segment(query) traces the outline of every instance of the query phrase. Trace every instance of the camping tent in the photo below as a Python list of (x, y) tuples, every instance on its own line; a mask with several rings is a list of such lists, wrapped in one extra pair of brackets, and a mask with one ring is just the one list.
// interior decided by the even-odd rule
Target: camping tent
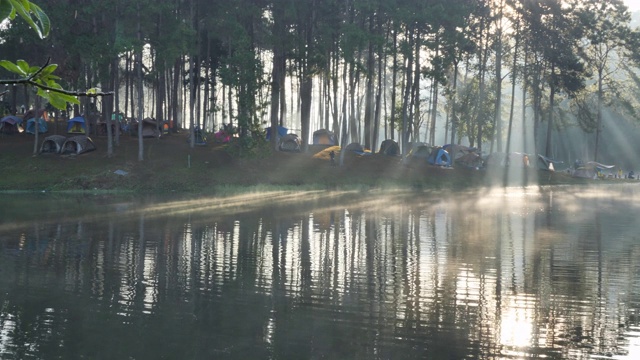
[[(27, 120), (27, 122), (25, 131), (30, 134), (35, 134), (36, 128), (36, 121), (34, 118), (30, 118), (32, 119)], [(39, 118), (37, 121), (38, 127), (37, 125), (38, 133), (46, 133), (48, 130), (48, 126), (46, 122), (43, 118)]]
[(470, 152), (454, 160), (455, 166), (460, 166), (464, 168), (478, 169), (483, 166), (483, 162), (482, 158), (478, 154), (474, 152)]
[(297, 135), (295, 134), (286, 134), (280, 138), (279, 145), (279, 147), (280, 151), (291, 152), (300, 152), (301, 150), (300, 141)]
[(22, 121), (19, 117), (10, 115), (10, 116), (3, 117), (0, 121), (0, 133), (9, 134), (14, 134), (22, 132), (21, 124), (22, 126)]
[(599, 163), (594, 161), (590, 161), (585, 164), (579, 164), (582, 165), (574, 169), (571, 174), (574, 177), (586, 178), (590, 178), (594, 179), (600, 177), (606, 177), (605, 172), (607, 171), (610, 173), (612, 169), (614, 169), (616, 165), (607, 165)]
[(231, 137), (232, 136), (223, 130), (217, 131), (219, 132), (214, 133), (214, 138), (215, 142), (223, 143), (227, 143), (230, 141)]
[(72, 134), (85, 134), (87, 133), (86, 128), (86, 123), (84, 118), (80, 116), (77, 116), (67, 121), (67, 133)]
[(41, 145), (40, 149), (40, 153), (49, 154), (57, 154), (61, 152), (63, 144), (66, 140), (65, 136), (59, 135), (52, 135), (45, 138)]
[(391, 139), (386, 139), (388, 140), (384, 140), (381, 144), (379, 153), (386, 155), (392, 156), (396, 156), (400, 155), (400, 150), (399, 146), (397, 142)]
[(345, 151), (350, 151), (361, 155), (365, 154), (364, 149), (361, 144), (354, 142), (349, 144), (345, 147)]
[(413, 147), (412, 147), (407, 157), (411, 159), (417, 159), (426, 160), (428, 158), (432, 151), (432, 147), (431, 147), (427, 145), (418, 145)]
[(313, 144), (316, 145), (336, 145), (336, 139), (334, 133), (329, 131), (325, 129), (321, 129), (316, 131), (313, 133)]
[[(287, 135), (288, 130), (289, 129), (281, 126), (278, 126), (277, 129), (277, 134), (276, 141), (278, 141), (278, 140), (286, 135)], [(266, 140), (270, 140), (271, 132), (271, 127), (268, 127), (265, 129), (266, 133)]]
[(432, 165), (441, 166), (452, 166), (452, 161), (451, 157), (448, 152), (441, 147), (437, 147), (432, 150), (427, 159), (428, 163)]
[[(198, 127), (194, 127), (194, 144), (200, 146), (204, 146), (207, 144), (207, 140), (206, 135), (203, 130)], [(187, 142), (190, 143), (190, 134), (187, 138)]]
[[(154, 137), (158, 138), (162, 134), (158, 128), (158, 124), (156, 120), (151, 118), (145, 118), (142, 122), (142, 137), (146, 138), (150, 138)], [(132, 136), (137, 136), (138, 134), (139, 127), (137, 122), (132, 122), (130, 130)]]
[(229, 124), (222, 124), (222, 126), (219, 131), (214, 133), (213, 136), (215, 142), (220, 143), (226, 143), (230, 142), (232, 137), (236, 134), (237, 134), (237, 128), (234, 127), (232, 123), (227, 123)]
[(562, 164), (563, 162), (546, 157), (540, 154), (539, 153), (537, 157), (538, 159), (538, 168), (542, 170), (546, 170), (555, 171), (557, 166), (556, 164)]
[(445, 150), (446, 150), (454, 161), (470, 153), (474, 153), (478, 150), (476, 148), (472, 148), (467, 146), (454, 144), (448, 144), (441, 147)]
[(82, 135), (79, 135), (68, 138), (62, 145), (61, 154), (75, 154), (77, 155), (95, 150), (97, 149), (93, 142), (89, 137)]

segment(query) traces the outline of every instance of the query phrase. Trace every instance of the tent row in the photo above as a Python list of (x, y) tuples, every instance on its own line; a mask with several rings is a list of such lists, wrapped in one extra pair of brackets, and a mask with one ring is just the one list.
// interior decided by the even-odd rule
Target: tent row
[(35, 134), (36, 128), (39, 133), (46, 133), (48, 130), (48, 126), (46, 120), (43, 118), (38, 118), (37, 121), (34, 117), (27, 120), (26, 125), (23, 125), (23, 119), (13, 115), (9, 115), (0, 119), (0, 133), (10, 135), (15, 134), (19, 134), (25, 132), (31, 134)]
[[(420, 143), (412, 143), (407, 156), (410, 160), (424, 161), (430, 165), (446, 167), (456, 167), (474, 169), (502, 167), (517, 167), (525, 169), (534, 167), (540, 169), (552, 171), (563, 162), (546, 157), (542, 155), (537, 155), (534, 160), (532, 155), (516, 152), (507, 153), (499, 152), (493, 153), (485, 157), (481, 156), (477, 148), (454, 144), (448, 144), (441, 147)], [(296, 134), (288, 134), (288, 128), (279, 126), (276, 133), (278, 140), (278, 148), (282, 151), (300, 151), (300, 141)], [(614, 166), (594, 163), (589, 163), (584, 166), (578, 167), (573, 172), (573, 176), (596, 178), (602, 171), (610, 169)], [(313, 145), (333, 146), (337, 145), (336, 135), (327, 129), (321, 129), (313, 132)], [(390, 156), (398, 156), (402, 154), (398, 143), (392, 139), (382, 141), (378, 153)], [(359, 143), (351, 143), (344, 148), (349, 151), (362, 155), (370, 155)], [(266, 138), (271, 139), (271, 128), (266, 128)]]
[[(292, 133), (288, 133), (289, 129), (282, 126), (278, 126), (275, 133), (278, 146), (278, 150), (285, 152), (301, 152), (301, 143), (299, 138), (297, 134)], [(271, 139), (272, 133), (271, 127), (267, 127), (265, 130), (266, 136), (266, 140), (268, 141)]]
[[(35, 134), (37, 128), (38, 133), (43, 134), (48, 132), (48, 124), (45, 118), (41, 117), (36, 120), (35, 118), (29, 118), (23, 126), (23, 119), (17, 116), (10, 115), (0, 119), (0, 133), (11, 135), (12, 134), (17, 134), (25, 132), (31, 134)], [(72, 134), (87, 134), (85, 119), (82, 117), (78, 116), (67, 121), (67, 133)]]
[(84, 135), (78, 135), (67, 138), (61, 135), (51, 135), (44, 139), (40, 147), (40, 153), (45, 154), (73, 154), (77, 155), (96, 150), (96, 146), (90, 138)]

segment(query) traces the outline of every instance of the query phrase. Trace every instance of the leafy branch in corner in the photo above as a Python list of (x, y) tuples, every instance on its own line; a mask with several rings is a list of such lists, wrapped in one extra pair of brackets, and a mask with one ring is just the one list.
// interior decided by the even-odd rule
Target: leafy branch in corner
[(49, 101), (51, 105), (59, 109), (65, 109), (68, 103), (79, 104), (77, 97), (100, 97), (113, 95), (113, 92), (99, 92), (95, 87), (84, 92), (78, 91), (71, 91), (63, 89), (57, 82), (60, 78), (52, 73), (59, 67), (55, 64), (49, 64), (50, 60), (49, 58), (46, 63), (41, 67), (35, 66), (30, 66), (25, 60), (18, 60), (15, 64), (7, 60), (0, 60), (0, 66), (13, 73), (18, 74), (22, 78), (11, 80), (0, 80), (0, 85), (29, 85), (34, 86), (37, 90), (37, 95)]

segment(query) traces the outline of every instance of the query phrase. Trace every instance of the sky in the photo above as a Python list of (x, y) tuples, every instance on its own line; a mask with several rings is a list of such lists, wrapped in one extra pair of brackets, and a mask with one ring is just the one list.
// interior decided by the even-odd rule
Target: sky
[(632, 12), (640, 10), (640, 0), (624, 0), (625, 4), (628, 6), (630, 11)]

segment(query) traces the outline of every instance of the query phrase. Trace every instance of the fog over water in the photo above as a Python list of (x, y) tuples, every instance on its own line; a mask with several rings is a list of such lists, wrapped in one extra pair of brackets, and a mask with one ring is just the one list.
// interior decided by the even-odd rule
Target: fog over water
[(552, 358), (556, 359), (639, 358), (640, 354), (640, 227), (637, 219), (640, 203), (640, 188), (634, 184), (599, 187), (571, 187), (484, 189), (455, 195), (405, 191), (331, 192), (321, 191), (252, 193), (226, 198), (146, 198), (137, 200), (97, 196), (0, 196), (2, 203), (0, 229), (0, 359), (44, 358), (141, 359), (178, 358), (203, 359), (328, 358), (373, 359)]

